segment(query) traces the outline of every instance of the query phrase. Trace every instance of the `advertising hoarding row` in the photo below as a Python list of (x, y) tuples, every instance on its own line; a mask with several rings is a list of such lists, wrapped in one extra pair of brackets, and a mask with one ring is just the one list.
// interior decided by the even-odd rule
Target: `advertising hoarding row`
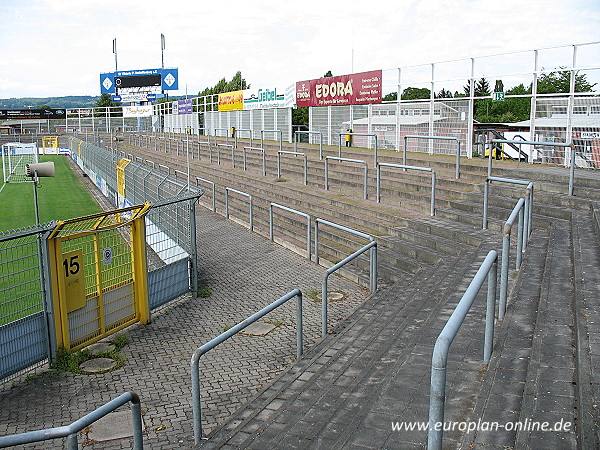
[(0, 120), (17, 120), (34, 119), (38, 120), (45, 119), (66, 119), (66, 109), (50, 109), (52, 108), (40, 110), (36, 109), (10, 109), (0, 110)]
[(377, 103), (382, 103), (382, 70), (375, 70), (366, 72), (304, 81), (299, 82), (284, 89), (272, 88), (249, 89), (218, 94), (218, 111), (226, 111), (294, 107), (355, 105)]
[(376, 70), (367, 72), (296, 82), (296, 104), (298, 107), (351, 105), (360, 104), (381, 103), (382, 99), (382, 70)]

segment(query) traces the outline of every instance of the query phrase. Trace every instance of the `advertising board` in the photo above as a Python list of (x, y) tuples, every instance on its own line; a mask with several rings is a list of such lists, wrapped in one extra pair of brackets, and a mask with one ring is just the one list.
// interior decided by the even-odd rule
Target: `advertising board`
[(243, 91), (239, 90), (239, 91), (228, 92), (226, 93), (218, 94), (218, 111), (226, 111), (243, 110), (244, 106), (243, 95)]
[(299, 107), (314, 106), (335, 106), (359, 104), (381, 103), (382, 99), (382, 70), (376, 70), (367, 72), (296, 82), (296, 104)]

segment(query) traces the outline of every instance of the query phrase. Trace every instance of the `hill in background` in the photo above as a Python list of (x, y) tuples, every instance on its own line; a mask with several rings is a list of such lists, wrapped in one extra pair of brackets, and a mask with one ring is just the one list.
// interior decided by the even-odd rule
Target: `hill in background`
[(40, 106), (44, 105), (53, 108), (82, 108), (95, 106), (99, 96), (64, 96), (62, 97), (54, 97), (36, 98), (30, 97), (20, 98), (0, 99), (0, 109), (26, 109), (28, 108), (35, 109)]

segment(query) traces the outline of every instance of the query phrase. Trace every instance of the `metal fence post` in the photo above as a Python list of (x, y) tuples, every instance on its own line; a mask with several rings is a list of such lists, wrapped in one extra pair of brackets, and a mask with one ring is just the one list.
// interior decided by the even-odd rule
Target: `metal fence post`
[(483, 229), (487, 229), (488, 221), (488, 202), (489, 188), (490, 180), (486, 178), (484, 185), (483, 209), (482, 228)]

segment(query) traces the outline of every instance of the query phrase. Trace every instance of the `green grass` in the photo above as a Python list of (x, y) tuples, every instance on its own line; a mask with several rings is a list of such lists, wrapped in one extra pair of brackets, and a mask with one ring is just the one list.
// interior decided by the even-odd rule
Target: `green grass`
[[(0, 325), (5, 324), (34, 313), (42, 309), (40, 277), (38, 267), (37, 244), (35, 239), (29, 239), (27, 245), (24, 240), (20, 239), (15, 241), (9, 241), (0, 245)], [(68, 219), (101, 211), (86, 187), (71, 168), (65, 156), (41, 156), (42, 161), (50, 160), (55, 162), (56, 176), (52, 178), (42, 178), (38, 191), (40, 218), (42, 223), (55, 219)], [(0, 232), (16, 229), (35, 224), (35, 215), (32, 183), (8, 183), (0, 192), (0, 202), (2, 209), (0, 216)], [(130, 254), (115, 256), (115, 262), (109, 270), (104, 270), (103, 279), (122, 281), (126, 276), (113, 273), (125, 264)], [(119, 235), (111, 239), (109, 245), (116, 247), (123, 242)], [(89, 258), (86, 254), (86, 263)]]
[[(86, 187), (71, 168), (65, 156), (47, 156), (40, 156), (40, 161), (54, 161), (56, 174), (54, 178), (41, 178), (38, 187), (38, 197), (40, 222), (44, 223), (53, 220), (62, 220), (100, 212), (101, 210), (94, 200)], [(0, 214), (0, 231), (12, 230), (35, 224), (35, 217), (33, 183), (7, 183), (0, 193), (0, 204), (2, 204), (2, 214)]]

